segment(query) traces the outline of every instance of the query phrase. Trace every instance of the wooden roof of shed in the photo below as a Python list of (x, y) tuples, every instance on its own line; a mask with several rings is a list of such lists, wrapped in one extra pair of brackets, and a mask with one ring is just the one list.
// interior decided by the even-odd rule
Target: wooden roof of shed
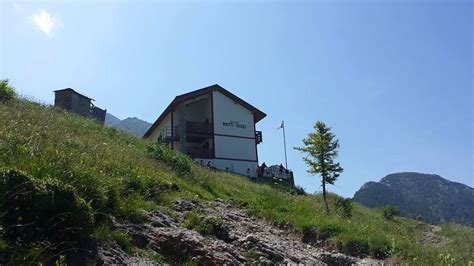
[(73, 89), (71, 88), (66, 88), (64, 89), (57, 90), (53, 91), (56, 93), (57, 92), (69, 91), (74, 93), (80, 96), (88, 99), (92, 101), (96, 101), (94, 99), (84, 95), (80, 93), (79, 93)]

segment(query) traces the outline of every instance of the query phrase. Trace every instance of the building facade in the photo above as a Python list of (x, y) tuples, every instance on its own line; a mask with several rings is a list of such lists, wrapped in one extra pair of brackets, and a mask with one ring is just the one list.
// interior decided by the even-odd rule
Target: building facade
[(176, 97), (146, 133), (143, 138), (152, 139), (173, 149), (184, 153), (207, 166), (208, 162), (212, 167), (244, 175), (255, 176), (258, 164), (258, 154), (257, 145), (262, 142), (262, 133), (256, 130), (256, 124), (267, 115), (217, 84), (185, 94)]
[(54, 106), (59, 107), (68, 111), (85, 117), (92, 118), (98, 121), (99, 123), (104, 124), (106, 114), (106, 110), (97, 107), (92, 103), (93, 99), (83, 95), (70, 88), (59, 90), (54, 91), (55, 95), (55, 102)]

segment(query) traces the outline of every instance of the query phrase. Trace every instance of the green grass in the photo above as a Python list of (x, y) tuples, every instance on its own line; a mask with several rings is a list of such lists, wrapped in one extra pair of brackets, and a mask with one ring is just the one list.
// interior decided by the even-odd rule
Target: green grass
[(246, 178), (226, 173), (211, 172), (188, 161), (189, 172), (181, 155), (171, 154), (174, 159), (171, 163), (166, 158), (169, 154), (162, 153), (159, 158), (150, 155), (148, 148), (150, 143), (132, 136), (48, 106), (22, 100), (16, 100), (7, 104), (0, 103), (0, 169), (17, 169), (39, 180), (56, 180), (73, 188), (78, 197), (88, 203), (94, 212), (95, 234), (99, 234), (98, 228), (108, 225), (111, 215), (142, 222), (141, 210), (168, 206), (178, 198), (188, 198), (206, 201), (218, 198), (231, 201), (246, 208), (249, 214), (265, 219), (281, 226), (285, 225), (299, 232), (309, 228), (336, 244), (348, 249), (354, 244), (368, 254), (374, 256), (391, 255), (416, 264), (440, 264), (440, 254), (451, 256), (456, 263), (467, 264), (474, 259), (472, 248), (474, 244), (473, 229), (456, 225), (443, 225), (442, 234), (451, 239), (445, 247), (422, 245), (417, 242), (424, 226), (414, 220), (396, 217), (393, 221), (385, 219), (381, 211), (365, 208), (357, 204), (352, 205), (352, 215), (334, 210), (338, 195), (329, 195), (331, 214), (326, 216), (321, 195), (297, 195), (270, 185), (253, 183)]
[(222, 226), (222, 217), (208, 217), (200, 215), (195, 211), (187, 213), (184, 223), (183, 222), (183, 227), (194, 230), (204, 235), (213, 235), (219, 238), (224, 238), (224, 230)]
[(5, 241), (4, 240), (0, 238), (0, 252), (2, 252), (6, 250), (7, 249), (7, 245)]

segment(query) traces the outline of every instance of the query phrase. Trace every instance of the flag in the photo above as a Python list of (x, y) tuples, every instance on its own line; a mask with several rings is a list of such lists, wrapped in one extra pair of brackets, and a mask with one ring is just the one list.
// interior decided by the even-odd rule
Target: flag
[(282, 121), (281, 124), (277, 129), (278, 130), (282, 128), (284, 128), (284, 121)]

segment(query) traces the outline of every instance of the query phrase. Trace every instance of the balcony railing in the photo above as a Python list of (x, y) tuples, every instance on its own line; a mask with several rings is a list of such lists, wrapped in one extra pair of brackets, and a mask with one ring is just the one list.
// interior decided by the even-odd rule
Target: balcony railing
[(160, 133), (158, 140), (159, 143), (168, 143), (171, 141), (178, 141), (179, 139), (179, 133), (177, 127), (173, 128), (169, 126), (166, 126)]
[(212, 135), (213, 133), (213, 124), (206, 122), (195, 122), (187, 121), (186, 124), (186, 131), (187, 135)]
[(262, 131), (256, 131), (255, 133), (256, 143), (259, 144), (263, 142), (263, 138)]

